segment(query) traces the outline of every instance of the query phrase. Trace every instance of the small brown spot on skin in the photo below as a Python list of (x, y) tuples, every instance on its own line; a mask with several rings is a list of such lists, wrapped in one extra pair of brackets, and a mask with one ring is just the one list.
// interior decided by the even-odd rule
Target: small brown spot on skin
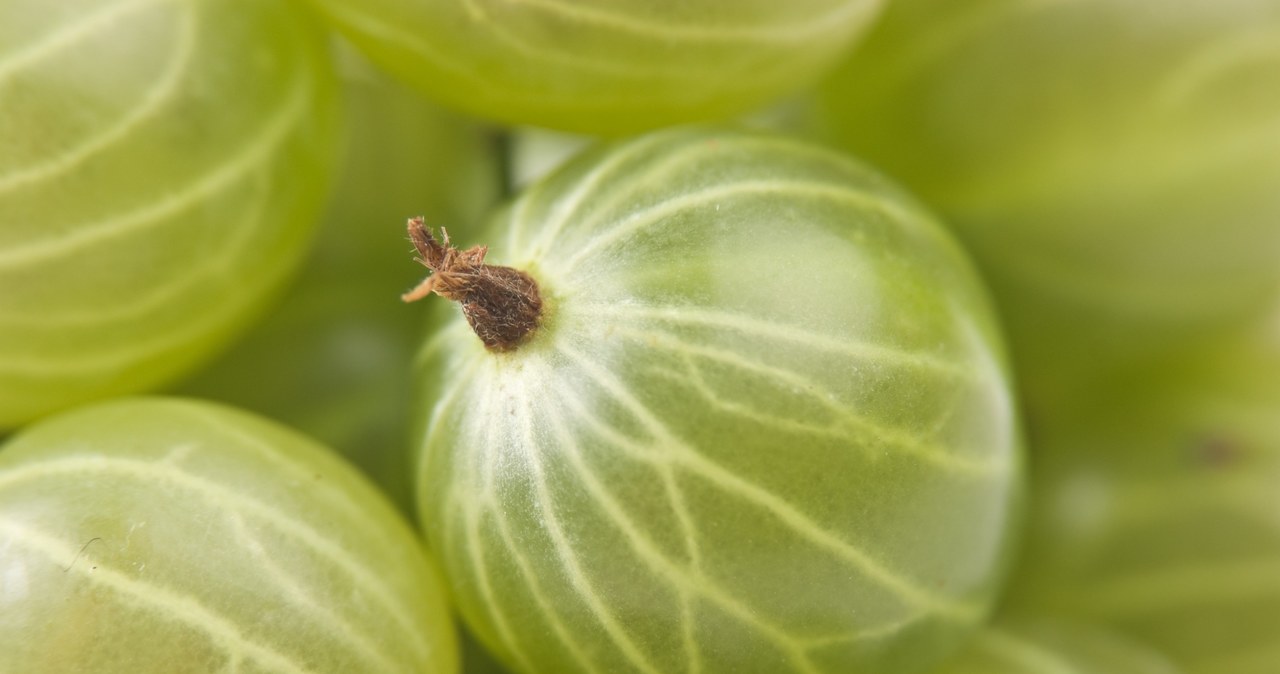
[(542, 315), (542, 300), (536, 283), (524, 272), (508, 267), (484, 264), (487, 246), (477, 246), (461, 251), (451, 245), (447, 232), (442, 228), (442, 241), (437, 241), (420, 216), (408, 220), (408, 232), (418, 254), (417, 260), (433, 272), (418, 285), (402, 296), (402, 301), (409, 302), (423, 298), (433, 292), (459, 304), (467, 321), (488, 349), (495, 352), (511, 351), (527, 340), (538, 326)]
[(1193, 446), (1193, 459), (1198, 466), (1214, 469), (1228, 467), (1236, 463), (1241, 459), (1242, 449), (1236, 441), (1228, 435), (1220, 433), (1209, 433), (1201, 437)]

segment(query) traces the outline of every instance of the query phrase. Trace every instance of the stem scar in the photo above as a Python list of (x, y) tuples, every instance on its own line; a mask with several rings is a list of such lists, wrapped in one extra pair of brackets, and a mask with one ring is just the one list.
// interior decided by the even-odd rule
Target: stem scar
[(426, 297), (433, 292), (459, 304), (469, 324), (490, 351), (503, 352), (514, 350), (528, 339), (540, 324), (543, 305), (537, 284), (528, 274), (514, 268), (484, 264), (487, 246), (475, 246), (461, 251), (451, 245), (447, 231), (441, 227), (441, 240), (437, 240), (421, 216), (408, 219), (408, 234), (418, 254), (415, 260), (430, 269), (431, 274), (414, 288), (401, 296), (403, 301), (410, 302)]

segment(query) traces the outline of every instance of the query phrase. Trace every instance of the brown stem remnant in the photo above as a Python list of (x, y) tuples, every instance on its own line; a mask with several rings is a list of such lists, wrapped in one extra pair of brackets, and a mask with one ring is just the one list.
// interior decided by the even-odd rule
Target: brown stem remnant
[(402, 296), (402, 301), (411, 302), (435, 293), (460, 304), (465, 317), (488, 350), (498, 352), (511, 351), (524, 342), (538, 326), (542, 315), (542, 301), (536, 282), (525, 273), (514, 268), (484, 264), (487, 246), (477, 246), (461, 251), (451, 245), (447, 232), (442, 228), (442, 241), (437, 241), (420, 216), (408, 219), (408, 233), (418, 253), (416, 260), (433, 272), (417, 286)]

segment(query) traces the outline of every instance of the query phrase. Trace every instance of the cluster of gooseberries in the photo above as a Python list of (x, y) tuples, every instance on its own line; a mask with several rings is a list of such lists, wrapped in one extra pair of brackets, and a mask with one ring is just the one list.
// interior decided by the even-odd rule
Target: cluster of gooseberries
[(1280, 663), (1280, 0), (696, 0), (681, 3), (644, 0), (10, 0), (0, 5), (0, 435), (0, 596), (0, 672), (918, 674), (1270, 674)]

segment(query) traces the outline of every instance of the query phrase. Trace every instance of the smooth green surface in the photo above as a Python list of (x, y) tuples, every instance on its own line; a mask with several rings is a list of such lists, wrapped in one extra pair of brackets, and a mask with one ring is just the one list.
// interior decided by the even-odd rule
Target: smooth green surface
[(1097, 394), (1086, 408), (1064, 412), (1042, 428), (1033, 465), (1030, 547), (1007, 599), (1030, 610), (1049, 610), (1116, 627), (1165, 652), (1189, 674), (1270, 674), (1280, 662), (1280, 445), (1280, 328), (1270, 333), (1153, 370), (1123, 371), (1093, 387)]
[(1010, 334), (1019, 377), (1037, 390), (1105, 360), (1125, 360), (1186, 343), (1246, 318), (1275, 297), (1280, 275), (1280, 17), (1278, 0), (1124, 0), (894, 0), (869, 38), (821, 89), (824, 119), (835, 142), (902, 181), (954, 226), (991, 282)]
[(1178, 674), (1179, 670), (1164, 657), (1149, 649), (1110, 631), (1062, 620), (1013, 618), (1003, 620), (983, 628), (960, 654), (936, 670), (931, 674)]
[(508, 181), (516, 193), (549, 174), (566, 161), (592, 144), (594, 139), (589, 136), (547, 130), (534, 127), (522, 127), (511, 131), (508, 137), (507, 149)]
[(461, 670), (463, 674), (509, 674), (508, 670), (503, 667), (466, 629), (463, 625), (459, 631)]
[(335, 101), (323, 35), (306, 14), (284, 0), (131, 0), (55, 2), (12, 0), (0, 4), (0, 295), (0, 427), (10, 426), (77, 402), (160, 386), (225, 344), (254, 317), (299, 261), (325, 192), (335, 141)]
[(464, 617), (508, 666), (519, 672), (812, 672), (889, 674), (919, 671), (952, 651), (986, 615), (1003, 574), (1019, 481), (1018, 438), (1003, 359), (987, 302), (961, 252), (927, 213), (873, 172), (826, 150), (766, 135), (677, 129), (589, 151), (536, 185), (500, 214), (488, 239), (492, 262), (524, 268), (541, 283), (550, 311), (533, 341), (506, 356), (487, 353), (453, 306), (431, 297), (442, 323), (422, 353), (420, 514)]
[(343, 0), (314, 0), (332, 19), (379, 64), (444, 102), (479, 116), (510, 123), (530, 124), (586, 133), (621, 133), (676, 123), (735, 115), (805, 87), (827, 69), (877, 13), (882, 0), (734, 0), (689, 0), (675, 3), (664, 0), (372, 0), (356, 3)]
[(29, 427), (0, 451), (0, 671), (29, 674), (174, 672), (399, 673), (447, 674), (457, 670), (457, 646), (436, 570), (403, 520), (363, 478), (317, 443), (260, 417), (203, 402), (156, 398), (117, 401), (74, 410)]
[(501, 177), (495, 134), (445, 112), (378, 72), (349, 50), (342, 51), (348, 150), (312, 255), (276, 310), (234, 347), (177, 389), (182, 393), (221, 400), (281, 420), (334, 447), (371, 475), (408, 512), (411, 499), (407, 421), (413, 389), (410, 364), (423, 329), (421, 313), (401, 303), (398, 295), (416, 283), (421, 271), (404, 262), (408, 245), (403, 224), (409, 216), (424, 215), (431, 224), (447, 226), (454, 235), (467, 235), (497, 199)]

